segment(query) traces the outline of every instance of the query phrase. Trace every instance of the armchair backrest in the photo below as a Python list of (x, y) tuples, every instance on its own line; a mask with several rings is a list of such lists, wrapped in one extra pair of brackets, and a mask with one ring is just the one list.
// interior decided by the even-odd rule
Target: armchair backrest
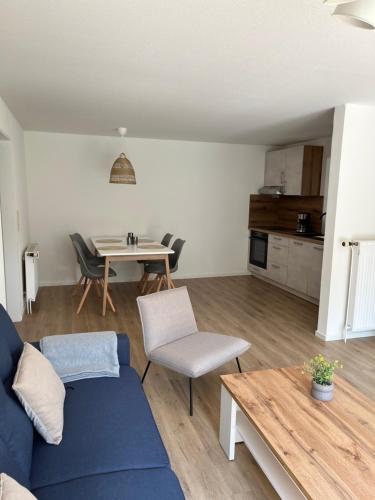
[(138, 297), (137, 300), (142, 326), (145, 352), (147, 356), (155, 349), (161, 346), (197, 332), (197, 325), (186, 286), (178, 288)]

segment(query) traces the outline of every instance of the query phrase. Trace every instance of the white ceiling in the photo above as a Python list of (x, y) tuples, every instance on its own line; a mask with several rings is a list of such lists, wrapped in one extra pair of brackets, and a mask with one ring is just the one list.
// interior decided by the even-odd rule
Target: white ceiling
[(330, 134), (332, 125), (332, 107), (347, 102), (375, 103), (375, 32), (356, 29), (331, 16), (332, 7), (324, 6), (321, 0), (3, 0), (0, 4), (0, 93), (25, 129), (107, 135), (112, 135), (116, 126), (128, 126), (129, 136), (258, 144), (287, 143)]

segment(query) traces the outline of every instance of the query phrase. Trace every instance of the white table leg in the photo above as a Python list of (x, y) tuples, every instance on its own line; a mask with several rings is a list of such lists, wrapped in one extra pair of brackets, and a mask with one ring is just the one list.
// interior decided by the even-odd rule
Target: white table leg
[(236, 427), (237, 405), (223, 384), (221, 387), (221, 398), (220, 421), (220, 426), (219, 441), (229, 460), (234, 460), (235, 456), (235, 445), (238, 441), (238, 437)]

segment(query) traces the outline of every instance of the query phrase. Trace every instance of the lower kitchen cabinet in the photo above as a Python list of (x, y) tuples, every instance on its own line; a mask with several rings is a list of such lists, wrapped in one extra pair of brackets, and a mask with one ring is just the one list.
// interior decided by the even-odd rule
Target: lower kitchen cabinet
[(304, 242), (291, 239), (289, 243), (288, 265), (287, 280), (287, 286), (303, 294), (307, 294), (308, 286), (308, 267), (309, 263), (307, 261), (308, 245), (310, 244)]
[(320, 296), (320, 290), (323, 252), (323, 245), (298, 239), (281, 237), (270, 234), (268, 242), (268, 250), (267, 269), (262, 269), (252, 265), (249, 268), (253, 274), (271, 281), (278, 285), (280, 285), (290, 291), (302, 296), (315, 302), (319, 300)]
[(322, 245), (313, 245), (309, 244), (309, 259), (308, 272), (307, 295), (319, 300), (320, 296), (321, 278), (322, 269), (323, 247)]
[(287, 266), (285, 266), (271, 262), (268, 266), (267, 269), (267, 277), (272, 280), (283, 285), (287, 285)]

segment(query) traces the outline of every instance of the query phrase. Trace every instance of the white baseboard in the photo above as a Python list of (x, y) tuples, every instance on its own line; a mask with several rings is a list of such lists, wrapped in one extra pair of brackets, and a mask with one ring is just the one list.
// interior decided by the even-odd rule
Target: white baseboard
[[(348, 332), (347, 336), (347, 340), (352, 340), (369, 337), (374, 337), (375, 335), (375, 331), (364, 331), (362, 332)], [(321, 332), (317, 330), (316, 329), (315, 336), (316, 336), (320, 339), (327, 342), (334, 341), (344, 340), (344, 338), (342, 334), (326, 335)]]
[(248, 272), (257, 279), (261, 280), (267, 283), (283, 290), (291, 294), (300, 298), (316, 305), (319, 305), (319, 300), (313, 298), (303, 293), (301, 293), (285, 285), (279, 283), (267, 277), (257, 273), (252, 272)]
[(182, 275), (177, 275), (174, 279), (178, 280), (179, 279), (192, 279), (207, 278), (224, 277), (245, 276), (250, 276), (251, 273), (247, 271), (238, 271), (240, 272), (224, 273), (204, 273), (197, 275), (188, 274)]
[[(226, 273), (203, 273), (198, 275), (186, 274), (180, 275), (180, 274), (172, 278), (178, 280), (181, 279), (195, 279), (204, 278), (223, 277), (244, 276), (248, 276), (251, 274), (247, 271), (238, 271), (240, 272)], [(74, 280), (65, 280), (63, 281), (48, 281), (40, 282), (40, 287), (55, 286), (66, 286), (73, 285), (78, 282)], [(111, 279), (111, 283), (137, 282), (141, 276), (139, 278), (119, 279)]]
[(72, 285), (77, 283), (77, 281), (69, 280), (66, 280), (64, 281), (43, 282), (40, 282), (39, 286), (41, 287), (54, 286), (63, 286)]

